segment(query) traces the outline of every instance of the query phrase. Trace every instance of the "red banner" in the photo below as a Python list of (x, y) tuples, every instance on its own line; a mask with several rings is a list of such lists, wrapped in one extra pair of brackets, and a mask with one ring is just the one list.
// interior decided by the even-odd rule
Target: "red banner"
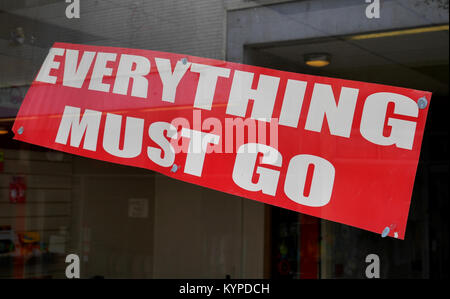
[(15, 139), (81, 156), (121, 164), (150, 169), (180, 180), (292, 210), (398, 238), (404, 238), (410, 202), (431, 93), (396, 87), (293, 73), (184, 55), (143, 50), (56, 43), (51, 49), (24, 100), (13, 127)]

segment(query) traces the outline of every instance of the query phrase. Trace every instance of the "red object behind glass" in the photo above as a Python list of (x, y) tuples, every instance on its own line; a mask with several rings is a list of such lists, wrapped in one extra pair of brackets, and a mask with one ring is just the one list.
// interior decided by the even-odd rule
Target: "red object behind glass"
[(26, 201), (26, 193), (27, 185), (26, 187), (25, 177), (19, 176), (13, 176), (11, 180), (9, 188), (9, 194), (10, 202), (13, 203), (25, 203)]

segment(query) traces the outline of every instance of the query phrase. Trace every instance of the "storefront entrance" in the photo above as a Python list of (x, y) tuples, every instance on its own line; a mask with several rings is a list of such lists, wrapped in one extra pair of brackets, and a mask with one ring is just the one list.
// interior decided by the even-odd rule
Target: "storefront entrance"
[[(448, 159), (444, 153), (448, 146), (448, 126), (439, 123), (437, 119), (445, 119), (444, 113), (448, 110), (448, 52), (448, 32), (437, 25), (433, 31), (411, 33), (407, 31), (387, 32), (371, 35), (357, 35), (257, 45), (246, 45), (244, 55), (245, 63), (289, 71), (355, 80), (360, 80), (433, 91), (432, 103), (414, 189), (405, 241), (388, 240), (369, 232), (281, 209), (272, 206), (269, 220), (271, 224), (271, 247), (265, 249), (270, 251), (271, 278), (326, 278), (365, 277), (365, 256), (375, 253), (380, 256), (382, 272), (388, 277), (407, 277), (416, 278), (427, 277), (432, 273), (442, 273), (449, 262), (447, 253), (449, 244), (443, 240), (449, 226), (448, 219), (440, 214), (442, 210), (448, 208), (448, 188), (445, 183), (448, 179)], [(329, 64), (323, 67), (311, 67), (305, 64), (305, 57), (315, 53), (326, 54)], [(344, 152), (342, 158), (346, 158)]]

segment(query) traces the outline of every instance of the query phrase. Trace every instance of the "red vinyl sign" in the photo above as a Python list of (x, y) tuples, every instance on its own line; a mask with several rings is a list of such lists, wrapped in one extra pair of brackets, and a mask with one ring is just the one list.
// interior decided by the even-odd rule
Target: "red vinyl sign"
[(150, 169), (180, 180), (322, 218), (403, 239), (431, 93), (396, 87), (294, 73), (184, 55), (144, 50), (55, 43), (51, 49), (26, 96), (14, 124), (15, 139), (81, 156), (121, 164)]

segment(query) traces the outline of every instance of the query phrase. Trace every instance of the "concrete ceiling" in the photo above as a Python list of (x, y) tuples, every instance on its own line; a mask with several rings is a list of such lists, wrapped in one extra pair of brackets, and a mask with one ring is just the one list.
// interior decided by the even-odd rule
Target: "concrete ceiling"
[[(332, 37), (323, 39), (294, 41), (261, 45), (250, 45), (251, 49), (263, 55), (263, 59), (247, 63), (283, 69), (282, 65), (288, 65), (290, 71), (294, 71), (362, 81), (395, 85), (431, 91), (443, 95), (448, 95), (449, 35), (448, 30), (442, 31), (357, 40), (353, 40), (346, 37)], [(129, 30), (123, 30), (123, 36), (113, 30), (97, 35), (98, 29), (97, 18), (86, 18), (81, 28), (75, 28), (62, 12), (66, 5), (64, 1), (54, 0), (28, 0), (0, 1), (0, 66), (3, 71), (0, 75), (0, 86), (23, 85), (29, 84), (37, 71), (48, 49), (54, 40), (84, 43), (97, 42), (103, 39), (117, 39), (125, 42), (130, 34)], [(331, 64), (321, 69), (316, 69), (305, 66), (303, 59), (304, 54), (328, 52), (331, 56)], [(24, 45), (18, 46), (10, 45), (10, 33), (18, 26), (22, 27), (28, 35)], [(104, 2), (87, 2), (85, 5), (96, 6), (95, 11), (103, 11)], [(269, 56), (274, 60), (279, 62), (268, 65), (265, 56)], [(30, 38), (35, 32), (38, 37), (34, 41)], [(94, 11), (94, 8), (84, 8), (88, 11)], [(46, 16), (45, 20), (37, 16)], [(125, 27), (120, 22), (117, 26)], [(108, 32), (115, 32), (113, 37)]]
[[(449, 35), (448, 29), (433, 32), (354, 40), (349, 37), (330, 38), (326, 39), (297, 41), (282, 44), (260, 45), (252, 46), (253, 50), (283, 60), (285, 64), (291, 64), (296, 66), (299, 72), (303, 72), (355, 80), (395, 85), (430, 91), (444, 95), (448, 95)], [(310, 53), (325, 53), (331, 54), (331, 63), (327, 66), (320, 69), (311, 68), (304, 64), (304, 55)]]

